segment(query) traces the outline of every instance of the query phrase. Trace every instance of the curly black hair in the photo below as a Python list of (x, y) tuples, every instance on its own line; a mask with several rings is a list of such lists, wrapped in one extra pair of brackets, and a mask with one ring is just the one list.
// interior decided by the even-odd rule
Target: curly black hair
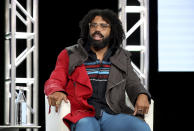
[(80, 37), (86, 42), (88, 38), (89, 28), (89, 24), (95, 17), (96, 16), (101, 16), (105, 21), (111, 25), (110, 42), (111, 43), (109, 43), (112, 49), (115, 50), (119, 48), (122, 44), (123, 39), (124, 41), (125, 35), (124, 31), (122, 25), (122, 24), (116, 13), (109, 9), (94, 9), (87, 12), (89, 13), (85, 15), (81, 21), (80, 20), (79, 26), (81, 30)]

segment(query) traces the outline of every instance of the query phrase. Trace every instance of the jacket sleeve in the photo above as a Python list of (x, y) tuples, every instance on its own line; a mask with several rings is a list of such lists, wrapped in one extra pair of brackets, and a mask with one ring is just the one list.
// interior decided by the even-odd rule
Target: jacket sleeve
[(54, 70), (52, 72), (49, 79), (45, 82), (44, 91), (44, 92), (48, 97), (48, 95), (53, 93), (57, 91), (60, 91), (65, 92), (65, 87), (67, 83), (68, 68), (69, 64), (69, 59), (68, 55), (67, 50), (63, 50), (59, 55), (57, 59), (56, 65)]
[(136, 73), (135, 73), (131, 64), (131, 61), (129, 57), (128, 62), (128, 69), (126, 83), (127, 81), (126, 86), (126, 91), (129, 98), (133, 105), (135, 105), (136, 101), (137, 98), (139, 94), (145, 94), (149, 97), (148, 98), (150, 102), (151, 96), (147, 89), (145, 89), (141, 83), (140, 79), (139, 78)]

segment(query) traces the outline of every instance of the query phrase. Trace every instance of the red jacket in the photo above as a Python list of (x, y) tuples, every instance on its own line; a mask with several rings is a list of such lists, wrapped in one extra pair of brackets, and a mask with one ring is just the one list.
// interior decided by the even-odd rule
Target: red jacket
[(71, 113), (64, 117), (64, 120), (67, 120), (72, 122), (75, 123), (82, 118), (91, 116), (91, 117), (95, 116), (95, 112), (94, 107), (88, 104), (87, 101), (88, 98), (91, 97), (93, 90), (87, 73), (84, 65), (83, 64), (75, 69), (73, 73), (70, 76), (68, 72), (69, 60), (67, 50), (63, 50), (58, 57), (55, 69), (52, 73), (49, 79), (49, 80), (46, 81), (45, 86), (45, 94), (48, 95), (53, 93), (54, 92), (58, 91), (62, 91), (66, 92), (69, 95), (67, 96), (71, 103)]

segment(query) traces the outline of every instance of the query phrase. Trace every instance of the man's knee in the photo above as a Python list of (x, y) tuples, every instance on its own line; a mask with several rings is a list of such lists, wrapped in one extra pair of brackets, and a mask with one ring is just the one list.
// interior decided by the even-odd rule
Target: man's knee
[(148, 124), (142, 120), (143, 121), (139, 120), (141, 121), (137, 121), (136, 124), (133, 125), (135, 126), (134, 129), (135, 127), (137, 131), (151, 131), (151, 130)]
[(92, 117), (85, 117), (87, 118), (83, 118), (79, 120), (76, 124), (76, 129), (88, 129), (92, 131), (99, 131), (100, 128), (99, 125), (98, 121), (94, 118)]
[(84, 125), (93, 124), (94, 122), (95, 121), (91, 118), (88, 117), (84, 118), (83, 118), (79, 120), (76, 124), (77, 125)]
[(105, 130), (103, 131), (119, 131), (117, 130), (124, 131), (150, 131), (150, 128), (148, 124), (144, 121), (134, 116), (124, 114), (120, 114), (118, 115), (114, 115), (112, 119), (108, 119), (103, 123), (103, 127), (101, 127)]

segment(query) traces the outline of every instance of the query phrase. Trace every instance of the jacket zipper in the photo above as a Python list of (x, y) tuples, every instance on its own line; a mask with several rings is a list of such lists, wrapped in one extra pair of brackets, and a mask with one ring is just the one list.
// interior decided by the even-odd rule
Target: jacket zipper
[(116, 84), (110, 87), (112, 88), (113, 86), (117, 86), (118, 85), (124, 81), (126, 80), (124, 79), (122, 80)]

